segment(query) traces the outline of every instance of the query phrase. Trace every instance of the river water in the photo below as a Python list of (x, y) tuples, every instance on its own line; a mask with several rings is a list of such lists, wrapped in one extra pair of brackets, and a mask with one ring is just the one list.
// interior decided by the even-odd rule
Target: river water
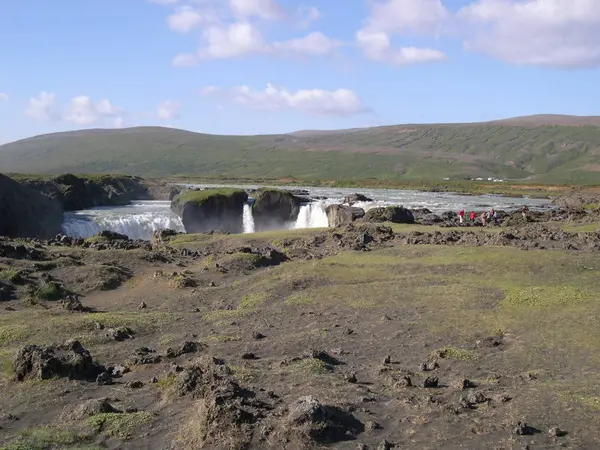
[[(511, 198), (493, 195), (471, 196), (449, 193), (435, 193), (405, 190), (369, 189), (321, 188), (307, 186), (305, 187), (287, 187), (291, 189), (303, 189), (308, 191), (311, 197), (324, 198), (302, 206), (297, 220), (293, 223), (286, 224), (284, 228), (316, 228), (328, 226), (325, 210), (328, 205), (341, 203), (346, 195), (359, 192), (374, 200), (370, 202), (359, 202), (354, 205), (367, 210), (374, 207), (400, 205), (410, 208), (427, 208), (436, 214), (450, 210), (457, 211), (463, 208), (467, 211), (493, 208), (499, 210), (513, 210), (525, 205), (534, 211), (550, 208), (550, 199)], [(63, 230), (67, 235), (79, 237), (89, 237), (103, 230), (109, 230), (124, 234), (134, 239), (150, 239), (153, 230), (168, 228), (184, 232), (182, 221), (170, 211), (170, 201), (136, 201), (129, 205), (117, 207), (104, 207), (65, 213)], [(250, 205), (246, 205), (243, 212), (244, 224), (244, 232), (249, 233), (254, 231), (254, 222)], [(223, 187), (220, 185), (181, 185), (200, 188), (215, 187)], [(260, 186), (240, 185), (230, 187), (238, 187), (246, 189), (255, 189)]]

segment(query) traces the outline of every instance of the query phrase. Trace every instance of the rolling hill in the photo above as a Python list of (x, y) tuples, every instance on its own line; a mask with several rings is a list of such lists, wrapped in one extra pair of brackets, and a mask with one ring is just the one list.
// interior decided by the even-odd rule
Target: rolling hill
[(120, 173), (155, 177), (183, 175), (210, 177), (220, 176), (246, 178), (359, 179), (436, 179), (444, 177), (460, 178), (474, 176), (561, 182), (600, 183), (600, 117), (541, 115), (479, 123), (461, 124), (400, 125), (348, 130), (304, 131), (281, 135), (227, 136), (203, 134), (169, 128), (154, 127), (102, 130), (86, 130), (37, 136), (0, 146), (0, 171), (45, 174), (69, 172), (78, 173)]

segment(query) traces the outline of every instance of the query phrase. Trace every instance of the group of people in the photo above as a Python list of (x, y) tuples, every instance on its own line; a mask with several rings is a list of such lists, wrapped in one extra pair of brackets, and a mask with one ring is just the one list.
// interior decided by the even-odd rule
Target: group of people
[[(491, 211), (481, 213), (480, 217), (482, 225), (485, 226), (490, 221), (494, 221), (494, 223), (498, 223), (499, 217), (497, 212), (493, 208), (489, 210)], [(464, 223), (465, 217), (465, 213), (464, 209), (461, 209), (458, 214), (460, 223)], [(469, 214), (469, 219), (473, 224), (476, 220), (476, 214), (473, 210)]]
[[(498, 213), (491, 207), (490, 211), (481, 213), (480, 217), (482, 225), (485, 226), (492, 220), (495, 224), (498, 224), (500, 218)], [(527, 220), (527, 213), (530, 209), (526, 206), (522, 206), (520, 210), (522, 216), (524, 220)], [(460, 223), (464, 223), (465, 219), (465, 213), (464, 209), (461, 209), (458, 214)], [(469, 219), (471, 223), (475, 223), (477, 214), (473, 210), (469, 214)]]

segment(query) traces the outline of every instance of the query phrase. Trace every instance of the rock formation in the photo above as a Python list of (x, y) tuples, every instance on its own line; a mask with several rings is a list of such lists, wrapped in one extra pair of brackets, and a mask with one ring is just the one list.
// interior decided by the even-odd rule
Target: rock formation
[(0, 174), (0, 236), (15, 237), (30, 237), (49, 238), (61, 232), (62, 214), (60, 204), (20, 184), (16, 181), (6, 176)]
[(27, 177), (18, 179), (20, 183), (43, 194), (48, 197), (59, 202), (65, 211), (71, 211), (103, 206), (112, 206), (127, 205), (133, 200), (149, 200), (159, 198), (165, 198), (169, 195), (167, 186), (147, 182), (141, 178), (132, 176), (103, 175), (85, 176), (78, 176), (71, 174), (63, 174), (55, 177)]
[(349, 206), (341, 205), (331, 205), (327, 207), (326, 212), (328, 220), (328, 225), (332, 228), (350, 224), (356, 220), (361, 218), (365, 216), (365, 212), (362, 208), (358, 208)]
[(181, 218), (187, 233), (200, 233), (212, 230), (224, 231), (232, 233), (243, 233), (243, 207), (248, 198), (246, 192), (240, 189), (222, 188), (220, 189), (208, 189), (200, 191), (188, 191), (174, 197), (171, 203), (171, 209)]
[(410, 224), (414, 223), (415, 221), (412, 211), (401, 206), (392, 206), (388, 207), (373, 208), (367, 211), (365, 215), (365, 220), (375, 222), (386, 222)]
[(307, 201), (294, 195), (288, 191), (273, 189), (262, 189), (257, 192), (255, 201), (252, 208), (255, 226), (255, 231), (263, 231), (273, 229), (280, 229), (286, 223), (293, 222), (297, 219), (299, 212), (301, 203)]

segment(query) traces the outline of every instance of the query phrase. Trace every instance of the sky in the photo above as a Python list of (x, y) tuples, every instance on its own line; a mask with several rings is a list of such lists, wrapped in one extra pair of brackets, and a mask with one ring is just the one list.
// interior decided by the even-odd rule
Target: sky
[(43, 133), (81, 129), (160, 125), (213, 134), (260, 134), (289, 132), (304, 129), (336, 129), (410, 123), (473, 122), (540, 113), (600, 115), (600, 0), (42, 0), (0, 0), (0, 144)]

